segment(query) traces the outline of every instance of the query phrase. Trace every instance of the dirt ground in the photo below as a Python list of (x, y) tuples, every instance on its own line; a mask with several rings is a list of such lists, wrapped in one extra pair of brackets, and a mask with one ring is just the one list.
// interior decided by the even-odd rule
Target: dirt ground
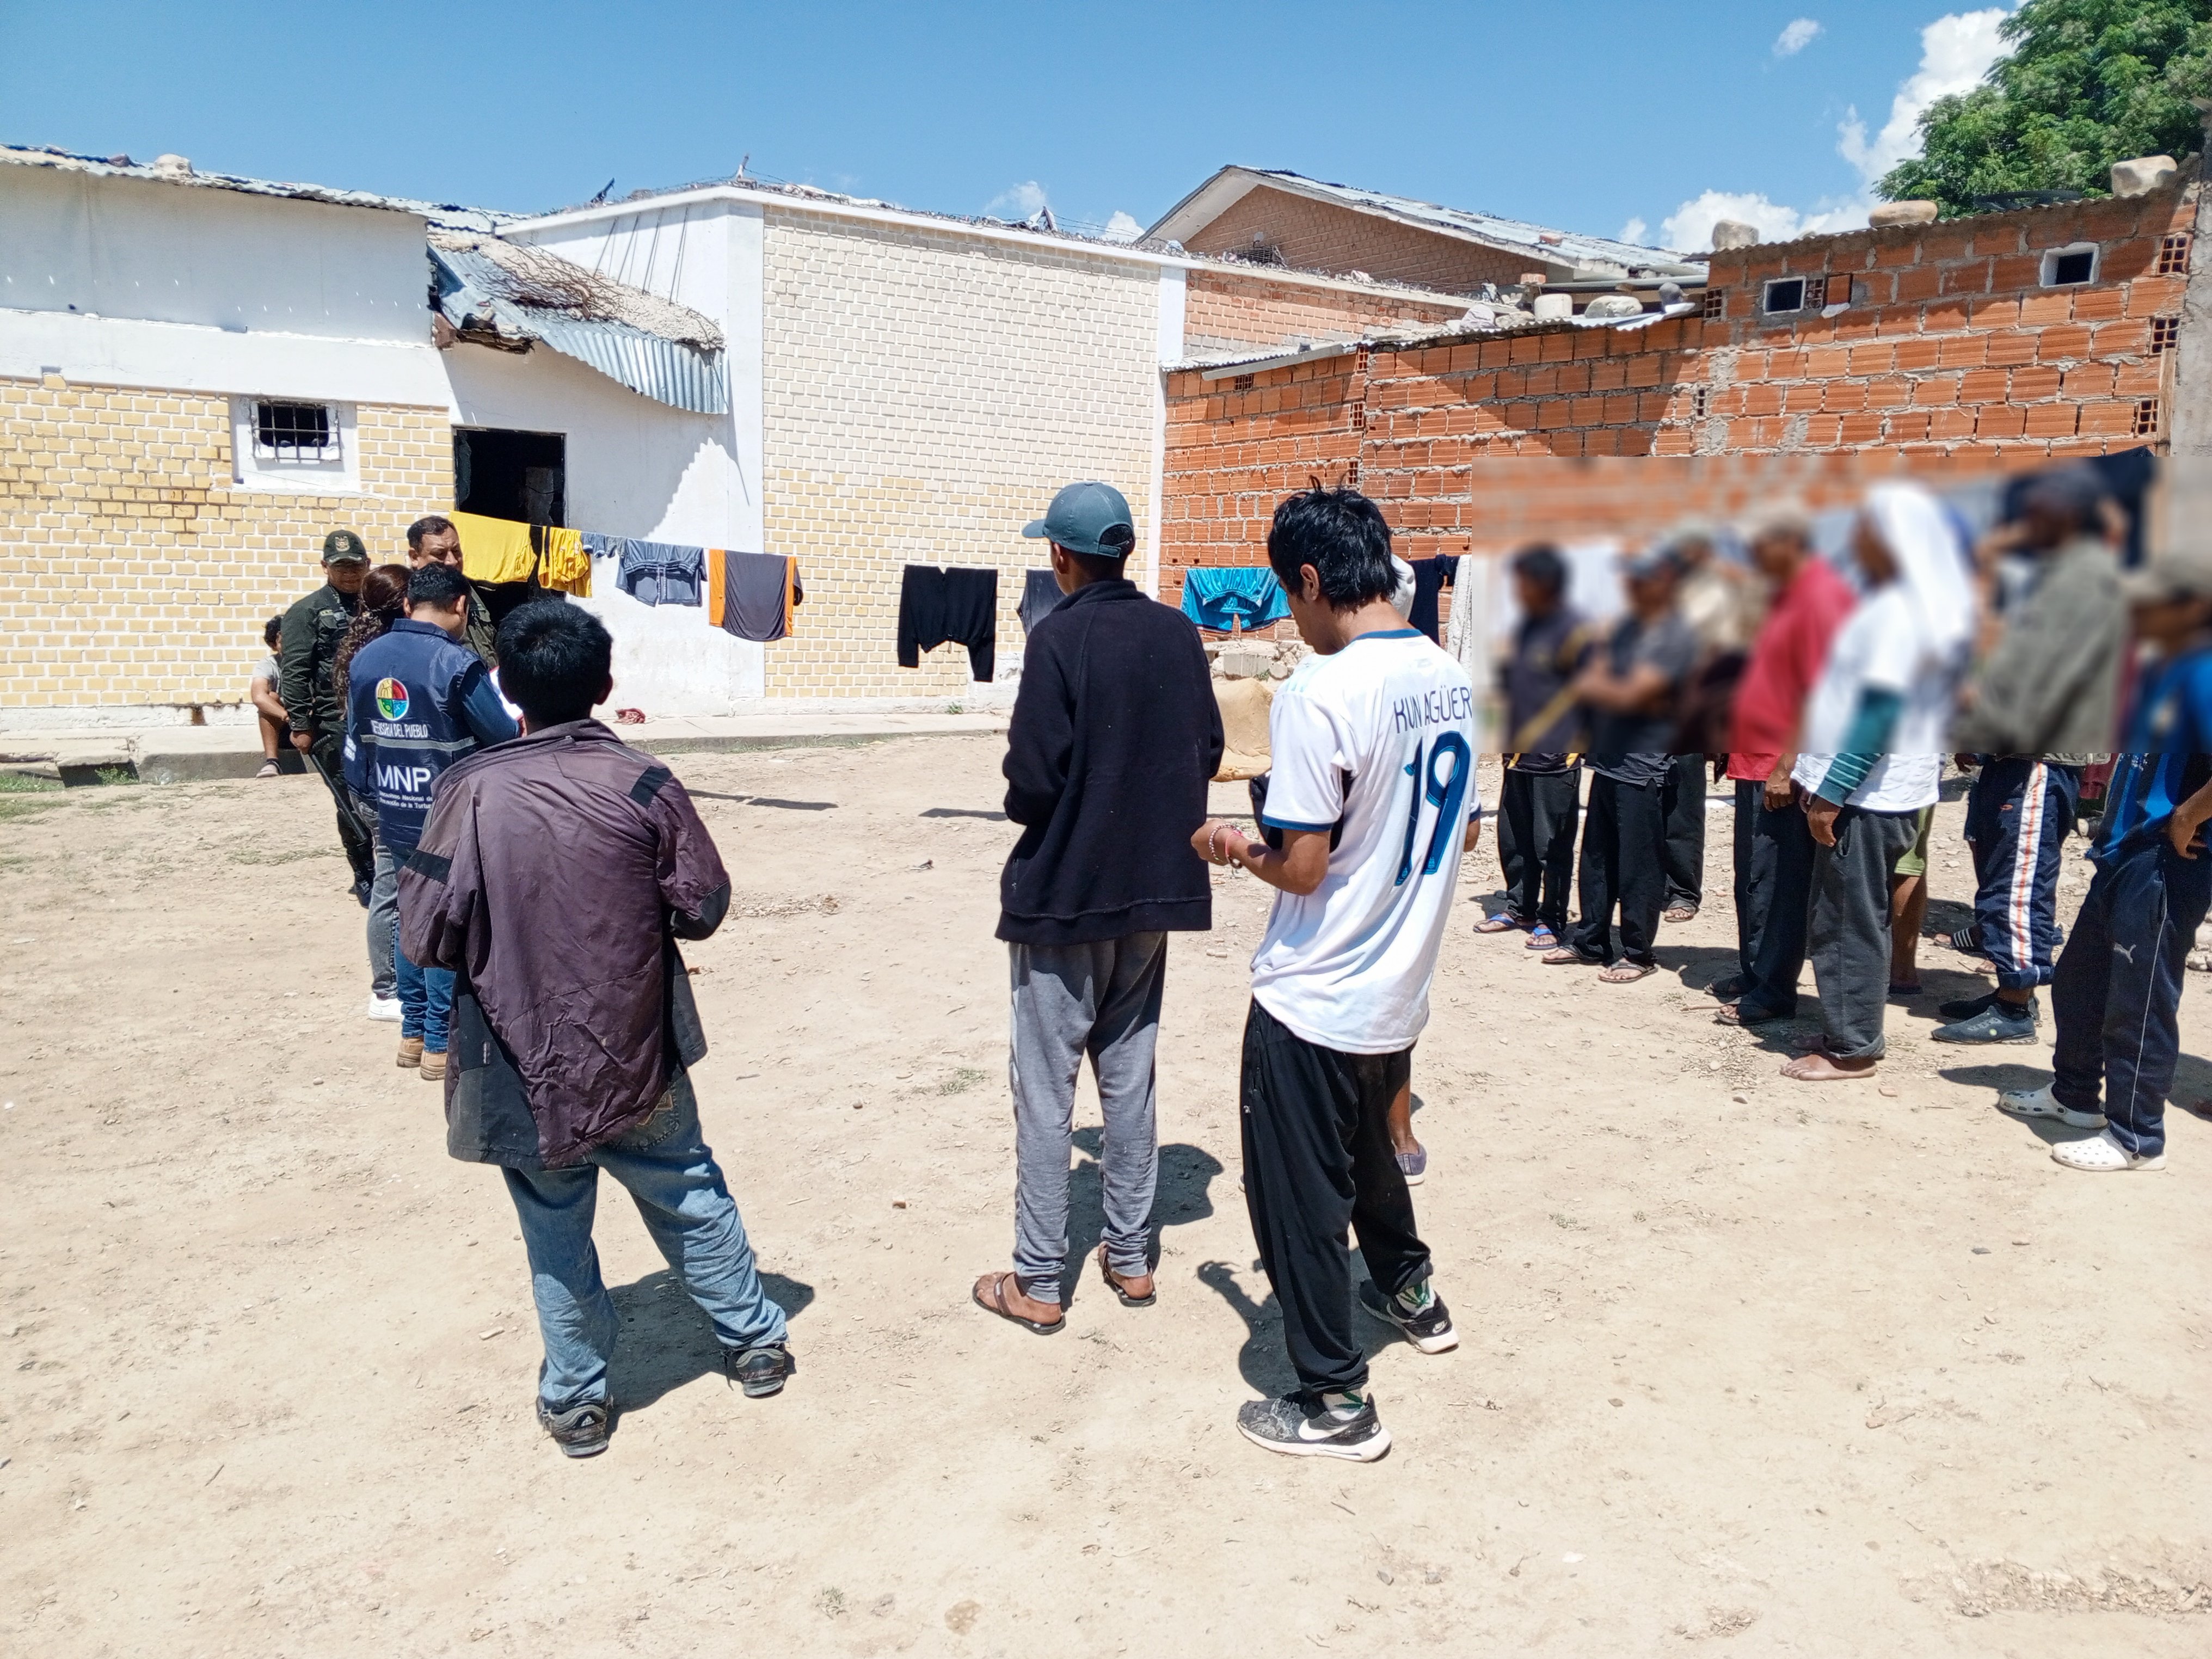
[[(1375, 1388), (1396, 1448), (1376, 1467), (1271, 1458), (1235, 1434), (1236, 1406), (1290, 1380), (1237, 1188), (1237, 1045), (1265, 890), (1241, 874), (1218, 884), (1217, 932), (1176, 940), (1162, 1045), (1159, 1305), (1125, 1310), (1085, 1265), (1064, 1334), (1045, 1341), (972, 1310), (967, 1287), (1010, 1249), (1012, 1163), (995, 877), (1012, 831), (998, 816), (997, 740), (944, 738), (678, 760), (735, 877), (738, 908), (718, 937), (689, 950), (713, 1051), (698, 1075), (702, 1109), (801, 1361), (782, 1398), (748, 1402), (720, 1380), (711, 1337), (616, 1188), (603, 1186), (599, 1243), (624, 1321), (613, 1447), (595, 1462), (564, 1461), (532, 1421), (537, 1340), (517, 1230), (496, 1174), (444, 1156), (439, 1091), (391, 1063), (397, 1028), (366, 1022), (361, 913), (344, 893), (326, 799), (313, 780), (0, 796), (0, 1132), (11, 1192), (0, 1248), (0, 1650), (27, 1655), (1252, 1654), (1306, 1651), (2201, 1656), (2212, 1649), (2212, 1471), (2200, 1457), (2212, 1401), (2212, 1126), (2175, 1110), (2166, 1173), (2091, 1177), (2052, 1164), (2039, 1136), (1993, 1110), (1994, 1087), (2038, 1078), (2042, 1050), (1948, 1051), (1926, 1042), (1934, 1000), (1978, 985), (1966, 960), (1925, 945), (1927, 999), (1892, 1013), (1883, 1085), (1794, 1085), (1777, 1075), (1784, 1042), (1716, 1027), (1701, 990), (1733, 954), (1726, 816), (1712, 815), (1707, 909), (1664, 937), (1664, 975), (1619, 989), (1469, 931), (1497, 878), (1489, 840), (1468, 864), (1414, 1074), (1431, 1173), (1415, 1196), (1463, 1346), (1430, 1358), (1375, 1330)], [(2212, 1092), (2207, 979), (2190, 976), (2181, 1098)], [(1938, 826), (1934, 927), (1972, 893), (1954, 802)], [(1095, 1101), (1080, 1109), (1075, 1259), (1097, 1236)]]

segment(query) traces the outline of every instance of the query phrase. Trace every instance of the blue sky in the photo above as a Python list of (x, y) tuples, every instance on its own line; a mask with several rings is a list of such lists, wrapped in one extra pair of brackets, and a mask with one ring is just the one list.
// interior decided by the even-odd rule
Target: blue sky
[(140, 158), (174, 150), (207, 168), (522, 210), (574, 204), (615, 179), (617, 194), (730, 174), (749, 154), (754, 173), (949, 212), (1022, 214), (1042, 196), (1064, 221), (1103, 227), (1118, 212), (1147, 224), (1221, 163), (1272, 167), (1606, 235), (1644, 224), (1645, 239), (1698, 247), (1715, 213), (1727, 210), (1780, 233), (1863, 214), (1864, 183), (1904, 139), (1917, 99), (1977, 76), (1993, 50), (1995, 11), (1944, 18), (1942, 0), (1652, 4), (1310, 3), (809, 5), (387, 0), (372, 6), (0, 1), (0, 140)]

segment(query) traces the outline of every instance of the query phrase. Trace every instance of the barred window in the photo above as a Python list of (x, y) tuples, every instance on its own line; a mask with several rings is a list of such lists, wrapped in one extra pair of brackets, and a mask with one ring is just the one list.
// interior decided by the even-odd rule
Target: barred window
[(254, 458), (261, 462), (325, 463), (341, 459), (339, 425), (328, 404), (258, 400), (254, 406)]

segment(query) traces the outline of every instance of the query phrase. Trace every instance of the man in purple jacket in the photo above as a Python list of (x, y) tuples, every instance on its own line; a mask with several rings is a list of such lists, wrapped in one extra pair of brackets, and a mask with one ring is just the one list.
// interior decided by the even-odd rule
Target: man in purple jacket
[(711, 838), (673, 774), (588, 716), (611, 692), (610, 635), (593, 616), (561, 603), (539, 602), (512, 612), (496, 634), (503, 690), (523, 711), (521, 738), (463, 760), (443, 775), (420, 842), (401, 872), (401, 940), (409, 959), (457, 973), (446, 1089), (450, 1155), (501, 1166), (520, 1220), (545, 1352), (539, 1382), (538, 1419), (569, 1457), (604, 1451), (611, 1426), (607, 1370), (617, 1323), (591, 1238), (599, 1173), (603, 1168), (630, 1192), (656, 1244), (714, 1327), (728, 1376), (750, 1397), (777, 1394), (793, 1369), (782, 1310), (765, 1297), (740, 1217), (701, 1130), (689, 1072), (707, 1049), (676, 940), (710, 936), (728, 910), (731, 884)]

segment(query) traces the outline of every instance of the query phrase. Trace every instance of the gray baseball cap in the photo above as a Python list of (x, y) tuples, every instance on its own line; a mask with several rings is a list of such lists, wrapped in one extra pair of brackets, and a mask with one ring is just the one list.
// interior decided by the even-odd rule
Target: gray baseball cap
[(1047, 538), (1073, 552), (1111, 560), (1125, 559), (1135, 548), (1133, 521), (1125, 496), (1111, 484), (1088, 480), (1067, 485), (1055, 495), (1044, 517), (1026, 526), (1022, 534), (1030, 538)]

